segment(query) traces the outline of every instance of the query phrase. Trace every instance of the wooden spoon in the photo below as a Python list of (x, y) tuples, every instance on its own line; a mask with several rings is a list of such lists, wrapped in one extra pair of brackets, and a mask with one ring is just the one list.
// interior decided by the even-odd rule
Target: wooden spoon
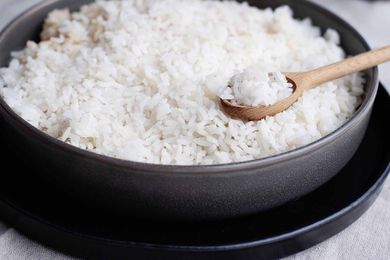
[(390, 60), (390, 45), (385, 47), (367, 52), (341, 61), (336, 63), (332, 64), (306, 72), (290, 73), (285, 73), (286, 78), (293, 86), (293, 93), (288, 97), (275, 103), (275, 104), (267, 106), (248, 106), (235, 104), (228, 100), (221, 99), (221, 103), (224, 111), (232, 117), (248, 121), (253, 121), (260, 120), (268, 116), (272, 116), (289, 108), (302, 95), (304, 91), (318, 86), (326, 82), (334, 80), (350, 74), (370, 68)]

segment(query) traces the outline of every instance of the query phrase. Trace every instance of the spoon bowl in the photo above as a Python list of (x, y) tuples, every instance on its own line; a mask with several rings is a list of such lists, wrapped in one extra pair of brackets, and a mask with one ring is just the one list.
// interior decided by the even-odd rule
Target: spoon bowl
[(260, 120), (268, 116), (273, 116), (291, 106), (302, 94), (301, 88), (297, 88), (295, 81), (290, 78), (296, 74), (294, 73), (287, 73), (283, 75), (285, 75), (287, 80), (292, 86), (293, 91), (291, 95), (286, 98), (279, 101), (272, 105), (266, 106), (265, 105), (251, 106), (242, 105), (233, 103), (232, 100), (221, 99), (221, 104), (225, 112), (233, 118), (238, 119), (245, 121), (255, 121)]

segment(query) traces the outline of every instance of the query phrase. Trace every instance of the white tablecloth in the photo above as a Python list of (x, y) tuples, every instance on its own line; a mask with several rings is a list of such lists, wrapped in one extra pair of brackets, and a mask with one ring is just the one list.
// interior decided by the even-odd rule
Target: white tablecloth
[[(390, 259), (390, 180), (387, 180), (384, 189), (375, 203), (360, 219), (344, 231), (332, 238), (308, 250), (287, 259), (343, 259), (347, 260), (352, 259), (356, 260), (363, 259), (387, 260)], [(390, 1), (370, 3), (357, 0), (313, 0), (316, 2), (329, 8), (342, 16), (357, 28), (369, 41), (372, 47), (390, 44)], [(49, 249), (24, 237), (13, 229), (0, 222), (0, 259), (72, 259)], [(2, 27), (11, 19), (26, 8), (41, 0), (0, 0), (0, 27)], [(390, 64), (381, 67), (381, 80), (388, 86), (390, 86)]]

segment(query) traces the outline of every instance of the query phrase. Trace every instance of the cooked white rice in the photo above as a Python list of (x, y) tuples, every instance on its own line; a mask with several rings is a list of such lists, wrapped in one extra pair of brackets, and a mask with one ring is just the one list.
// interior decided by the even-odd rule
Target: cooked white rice
[(256, 106), (260, 105), (264, 106), (268, 106), (288, 97), (293, 93), (292, 84), (288, 82), (286, 77), (280, 72), (269, 72), (263, 71), (258, 67), (251, 67), (233, 76), (230, 80), (229, 85), (226, 86), (219, 97), (223, 99), (230, 100), (236, 104), (252, 106)]
[(14, 54), (9, 67), (0, 69), (0, 93), (11, 107), (28, 122), (50, 135), (80, 148), (106, 155), (141, 162), (184, 165), (215, 164), (250, 160), (286, 151), (309, 143), (335, 130), (351, 116), (361, 101), (363, 91), (361, 76), (355, 75), (332, 82), (306, 92), (301, 99), (285, 112), (258, 122), (244, 122), (229, 118), (220, 108), (218, 95), (233, 75), (251, 66), (261, 66), (267, 71), (303, 71), (340, 60), (345, 56), (339, 45), (339, 36), (331, 29), (322, 38), (319, 28), (312, 26), (309, 18), (302, 21), (293, 19), (291, 10), (287, 7), (262, 10), (231, 1), (169, 0), (128, 0), (124, 1), (101, 1), (83, 7), (80, 12), (72, 13), (66, 10), (52, 12), (46, 20), (41, 43), (28, 42), (25, 50)]

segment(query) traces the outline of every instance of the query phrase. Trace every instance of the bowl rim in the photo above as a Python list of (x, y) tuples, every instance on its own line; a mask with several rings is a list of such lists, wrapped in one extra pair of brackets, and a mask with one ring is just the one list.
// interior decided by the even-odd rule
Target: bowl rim
[[(20, 116), (8, 105), (4, 99), (0, 96), (0, 113), (14, 120), (11, 124), (19, 124), (21, 131), (27, 132), (31, 137), (45, 144), (61, 150), (66, 153), (72, 153), (76, 156), (102, 164), (108, 164), (112, 167), (151, 173), (176, 174), (183, 174), (186, 176), (193, 174), (198, 177), (207, 175), (219, 173), (224, 175), (229, 174), (237, 174), (237, 171), (249, 170), (260, 167), (264, 167), (284, 161), (288, 161), (315, 151), (339, 138), (348, 130), (355, 127), (370, 110), (374, 102), (378, 88), (379, 83), (378, 76), (378, 66), (369, 69), (372, 75), (372, 80), (368, 90), (361, 104), (351, 117), (337, 129), (315, 141), (297, 148), (254, 160), (221, 164), (193, 165), (170, 165), (140, 162), (116, 158), (105, 155), (99, 154), (68, 144), (53, 137), (47, 134), (30, 124)], [(358, 31), (342, 18), (327, 9), (307, 0), (301, 0), (300, 4), (324, 13), (324, 15), (340, 24), (354, 35), (367, 50), (371, 49), (368, 43)], [(44, 8), (56, 3), (61, 0), (49, 0), (37, 3), (11, 20), (0, 32), (0, 42), (25, 18), (30, 16)]]

